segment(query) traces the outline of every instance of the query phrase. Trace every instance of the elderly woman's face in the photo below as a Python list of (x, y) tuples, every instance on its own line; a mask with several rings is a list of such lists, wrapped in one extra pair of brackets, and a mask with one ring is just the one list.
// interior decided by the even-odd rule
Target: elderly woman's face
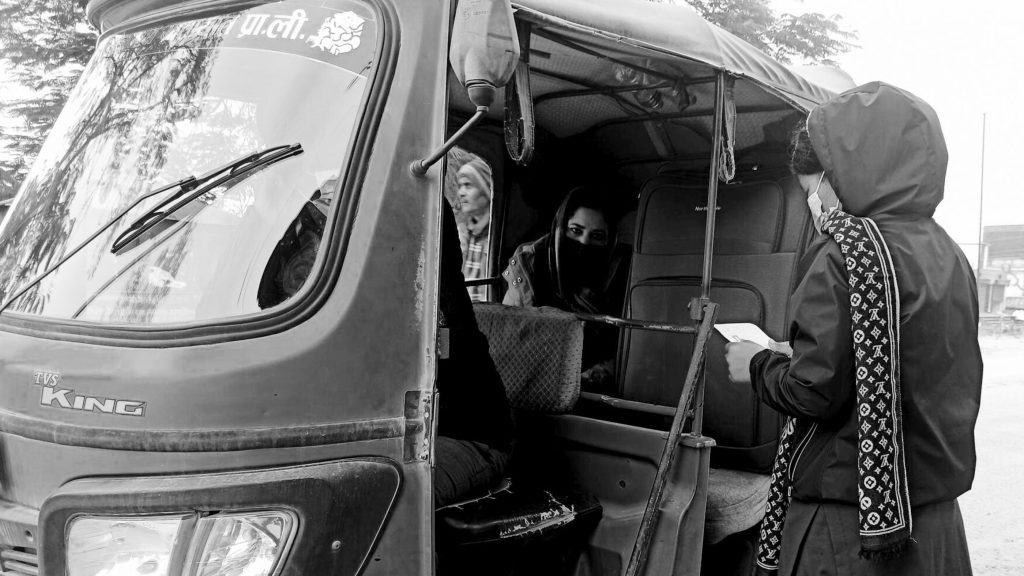
[(458, 178), (458, 194), (462, 211), (470, 213), (478, 213), (485, 212), (489, 206), (490, 200), (487, 194), (478, 188), (468, 176), (460, 174)]
[(587, 246), (606, 246), (609, 241), (609, 235), (608, 226), (601, 212), (590, 208), (579, 207), (569, 220), (565, 234), (567, 238)]

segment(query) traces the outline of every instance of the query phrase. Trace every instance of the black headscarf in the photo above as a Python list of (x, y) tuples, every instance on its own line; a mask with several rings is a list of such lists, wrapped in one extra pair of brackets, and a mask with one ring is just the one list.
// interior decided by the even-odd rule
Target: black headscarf
[[(553, 218), (549, 234), (537, 244), (534, 285), (537, 296), (537, 305), (551, 305), (576, 312), (620, 315), (625, 282), (625, 258), (620, 247), (615, 245), (615, 222), (608, 194), (594, 186), (579, 186), (569, 192)], [(580, 207), (590, 208), (601, 213), (608, 227), (608, 244), (604, 246), (586, 246), (567, 237), (569, 221)]]

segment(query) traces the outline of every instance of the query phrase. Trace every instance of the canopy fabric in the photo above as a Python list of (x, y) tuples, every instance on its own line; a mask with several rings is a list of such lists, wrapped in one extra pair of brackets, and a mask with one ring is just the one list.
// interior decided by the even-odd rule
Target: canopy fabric
[(811, 82), (734, 35), (707, 22), (690, 7), (655, 3), (648, 0), (520, 0), (512, 3), (518, 17), (553, 27), (575, 29), (629, 44), (640, 46), (697, 61), (740, 77), (746, 77), (806, 111), (833, 96), (835, 92)]

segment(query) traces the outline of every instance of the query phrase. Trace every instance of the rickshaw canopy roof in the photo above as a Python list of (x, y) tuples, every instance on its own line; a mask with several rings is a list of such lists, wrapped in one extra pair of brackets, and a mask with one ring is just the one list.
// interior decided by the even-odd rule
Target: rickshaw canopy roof
[(834, 92), (808, 80), (734, 35), (704, 20), (690, 7), (656, 3), (646, 0), (520, 0), (512, 4), (521, 18), (561, 28), (576, 29), (696, 61), (739, 77), (748, 78), (804, 109), (808, 109), (830, 98)]

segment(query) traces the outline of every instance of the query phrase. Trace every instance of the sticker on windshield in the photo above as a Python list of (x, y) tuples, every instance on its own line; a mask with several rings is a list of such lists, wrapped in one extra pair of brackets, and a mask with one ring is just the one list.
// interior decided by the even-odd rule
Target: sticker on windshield
[(376, 31), (372, 13), (359, 3), (338, 1), (335, 9), (292, 2), (258, 7), (239, 14), (224, 37), (221, 46), (251, 48), (289, 53), (318, 60), (362, 74), (369, 68), (373, 61), (373, 47)]
[(329, 52), (334, 55), (339, 55), (352, 51), (359, 47), (363, 28), (364, 20), (351, 11), (339, 14), (335, 14), (323, 22), (317, 34), (307, 40), (310, 45), (321, 50)]
[(295, 40), (300, 37), (303, 25), (309, 20), (304, 9), (296, 9), (290, 14), (284, 14), (272, 15), (264, 13), (252, 13), (246, 14), (242, 21), (237, 37), (242, 38), (248, 36), (264, 36), (270, 39), (280, 38), (284, 39)]

